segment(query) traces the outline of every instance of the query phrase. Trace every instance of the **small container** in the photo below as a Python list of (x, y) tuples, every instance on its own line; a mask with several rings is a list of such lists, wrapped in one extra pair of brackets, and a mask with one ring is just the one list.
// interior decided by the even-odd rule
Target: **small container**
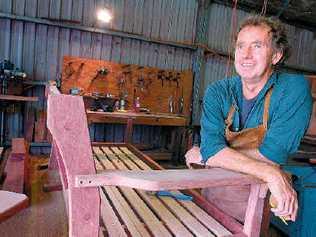
[(119, 108), (119, 110), (125, 110), (125, 100), (124, 99), (120, 99)]
[(139, 112), (140, 108), (140, 98), (138, 97), (136, 97), (134, 104), (134, 106), (135, 112)]

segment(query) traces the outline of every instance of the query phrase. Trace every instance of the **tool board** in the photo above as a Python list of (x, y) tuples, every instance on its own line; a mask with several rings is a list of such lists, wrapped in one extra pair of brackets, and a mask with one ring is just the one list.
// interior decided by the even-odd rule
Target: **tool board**
[(126, 110), (132, 110), (134, 106), (135, 98), (139, 97), (139, 103), (142, 108), (147, 108), (152, 113), (166, 113), (185, 116), (184, 117), (190, 118), (190, 112), (192, 92), (193, 76), (191, 70), (182, 71), (168, 70), (131, 64), (123, 64), (107, 61), (76, 57), (65, 56), (63, 60), (61, 86), (62, 93), (69, 94), (71, 90), (79, 92), (80, 95), (88, 96), (92, 95), (105, 96), (110, 96), (117, 99), (124, 98), (126, 102)]

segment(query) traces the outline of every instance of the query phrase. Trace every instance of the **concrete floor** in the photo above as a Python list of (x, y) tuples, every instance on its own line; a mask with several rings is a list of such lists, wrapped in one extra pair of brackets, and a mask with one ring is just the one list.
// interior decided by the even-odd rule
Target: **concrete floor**
[(46, 193), (42, 191), (43, 184), (47, 178), (47, 174), (46, 170), (38, 170), (37, 168), (39, 165), (47, 163), (48, 159), (46, 158), (36, 157), (32, 156), (31, 159), (30, 195), (31, 205), (14, 216), (5, 221), (0, 224), (0, 236), (3, 237), (64, 237), (68, 236), (67, 221), (65, 209), (65, 205), (63, 199), (62, 192), (58, 191), (54, 192)]

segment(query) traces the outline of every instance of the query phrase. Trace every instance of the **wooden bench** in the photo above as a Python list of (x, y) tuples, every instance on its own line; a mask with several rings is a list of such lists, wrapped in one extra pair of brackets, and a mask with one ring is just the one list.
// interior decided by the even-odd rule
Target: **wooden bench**
[(4, 190), (0, 190), (0, 222), (5, 220), (21, 210), (27, 207), (29, 203), (28, 197), (24, 194), (27, 190), (28, 176), (28, 157), (27, 146), (23, 138), (12, 138), (12, 147), (11, 152), (6, 162), (5, 171), (5, 179), (2, 188)]
[[(184, 170), (163, 170), (158, 164), (129, 144), (90, 144), (87, 122), (82, 97), (60, 94), (56, 88), (52, 86), (48, 90), (48, 126), (53, 138), (50, 166), (58, 168), (60, 174), (69, 220), (69, 236), (194, 236), (259, 236), (262, 218), (263, 208), (267, 191), (266, 185), (259, 180), (250, 176), (221, 169)], [(207, 202), (198, 192), (187, 189), (221, 186), (227, 185), (250, 185), (251, 189), (245, 220), (243, 225), (217, 208), (214, 204)], [(173, 194), (180, 195), (179, 190), (185, 190), (184, 193), (193, 197), (193, 201), (186, 201), (176, 200), (171, 197), (159, 197), (148, 191), (160, 191), (172, 190)]]

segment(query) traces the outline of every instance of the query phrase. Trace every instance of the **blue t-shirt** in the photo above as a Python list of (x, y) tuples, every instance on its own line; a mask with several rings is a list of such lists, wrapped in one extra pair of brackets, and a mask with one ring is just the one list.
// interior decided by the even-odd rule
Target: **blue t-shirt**
[(247, 119), (248, 118), (251, 111), (256, 101), (257, 97), (257, 96), (249, 100), (244, 97), (243, 96), (242, 103), (242, 107), (240, 115), (240, 120), (241, 128), (243, 128)]
[(298, 75), (282, 73), (274, 73), (263, 88), (258, 95), (254, 105), (249, 114), (244, 126), (241, 126), (240, 115), (241, 110), (240, 107), (242, 99), (242, 86), (240, 77), (238, 76), (217, 81), (211, 84), (206, 91), (203, 102), (203, 108), (201, 122), (201, 153), (204, 161), (224, 148), (228, 146), (225, 136), (225, 120), (227, 117), (229, 109), (233, 105), (236, 111), (233, 118), (233, 123), (232, 127), (234, 131), (239, 131), (243, 128), (252, 128), (256, 127), (262, 123), (264, 102), (264, 97), (267, 91), (273, 86), (272, 96), (271, 97), (269, 110), (268, 129), (262, 143), (259, 148), (260, 153), (270, 160), (279, 164), (286, 163), (288, 156), (297, 151), (300, 141), (308, 127), (312, 109), (312, 100), (309, 83), (305, 79), (303, 75)]

